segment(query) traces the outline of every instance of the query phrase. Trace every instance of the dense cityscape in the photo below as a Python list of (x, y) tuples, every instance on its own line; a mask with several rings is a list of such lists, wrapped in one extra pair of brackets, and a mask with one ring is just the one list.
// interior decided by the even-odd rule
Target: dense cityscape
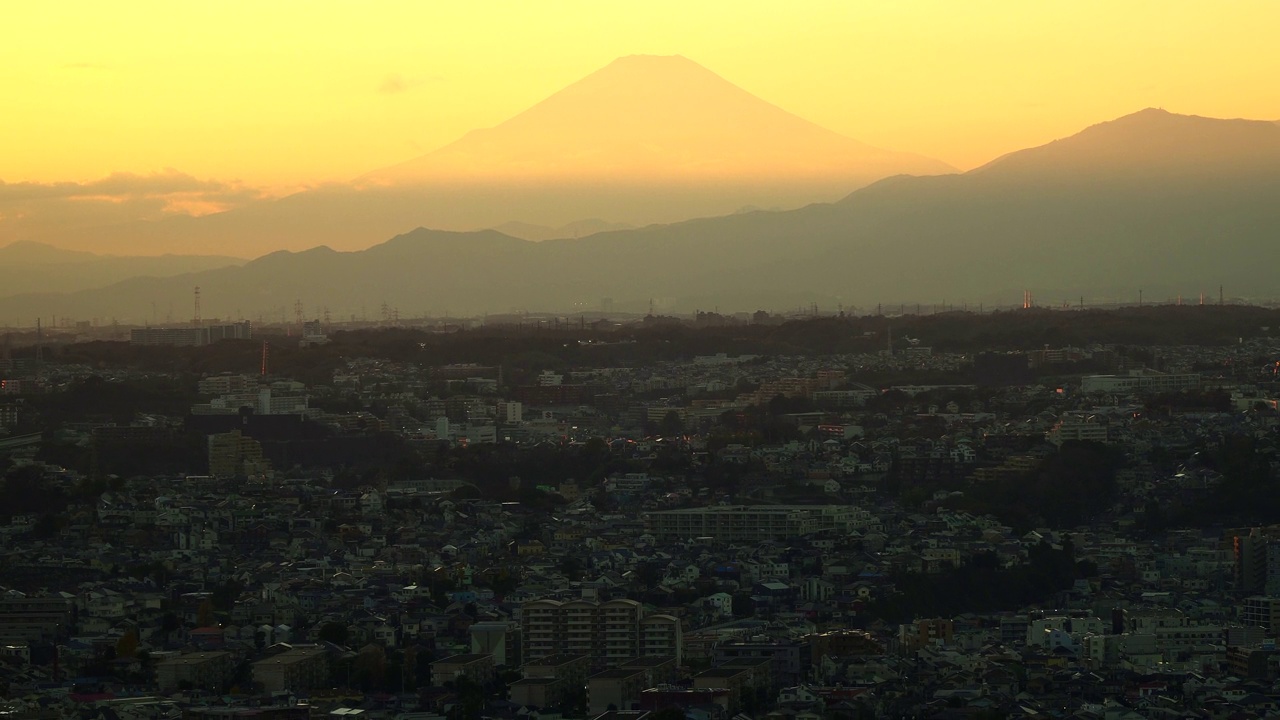
[(332, 328), (319, 321), (269, 328), (134, 330), (131, 342), (52, 333), (11, 337), (0, 370), (0, 534), (0, 712), (11, 718), (313, 718), (350, 715), (397, 720), (491, 718), (1061, 718), (1270, 717), (1280, 705), (1280, 502), (1276, 495), (1280, 314), (1259, 308), (1166, 306), (1088, 312), (1036, 310), (887, 317), (649, 316), (630, 323), (566, 318), (523, 326), (478, 320), (411, 327)]
[(5, 3), (0, 28), (5, 107), (0, 115), (0, 720), (1242, 720), (1280, 717), (1280, 108), (1279, 2), (773, 2), (645, 0), (118, 3)]

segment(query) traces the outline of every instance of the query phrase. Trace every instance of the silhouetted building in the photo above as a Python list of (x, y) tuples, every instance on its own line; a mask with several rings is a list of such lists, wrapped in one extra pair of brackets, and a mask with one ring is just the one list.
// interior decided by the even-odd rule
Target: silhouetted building
[(328, 681), (328, 657), (325, 649), (320, 646), (295, 647), (273, 656), (252, 663), (253, 680), (261, 684), (266, 692), (302, 692), (325, 685)]
[(136, 345), (161, 346), (202, 346), (225, 339), (252, 339), (252, 325), (248, 320), (231, 324), (165, 328), (153, 327), (132, 329), (130, 333), (130, 343)]
[(235, 665), (231, 653), (219, 651), (205, 652), (187, 653), (164, 659), (157, 663), (155, 670), (158, 686), (162, 692), (172, 692), (184, 689), (195, 689), (220, 694), (223, 685), (232, 675)]
[(226, 433), (208, 436), (208, 450), (209, 472), (214, 477), (236, 477), (263, 473), (269, 469), (269, 464), (264, 458), (261, 443), (243, 434), (237, 429)]
[(1243, 593), (1256, 593), (1264, 590), (1267, 580), (1267, 539), (1261, 535), (1258, 529), (1254, 528), (1246, 535), (1238, 535), (1233, 538), (1235, 591)]

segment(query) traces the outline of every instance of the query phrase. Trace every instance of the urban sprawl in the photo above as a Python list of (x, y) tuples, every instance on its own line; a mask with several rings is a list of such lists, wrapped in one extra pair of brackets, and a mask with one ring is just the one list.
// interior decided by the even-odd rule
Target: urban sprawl
[[(1280, 715), (1280, 378), (1280, 337), (1265, 327), (1217, 343), (1046, 343), (1033, 336), (1020, 348), (932, 338), (927, 324), (884, 319), (858, 325), (835, 318), (770, 319), (756, 315), (735, 338), (731, 322), (647, 318), (630, 326), (375, 328), (336, 331), (318, 322), (265, 334), (249, 324), (133, 330), (132, 341), (6, 343), (0, 378), (0, 716), (17, 720), (315, 720), (353, 716), (378, 720), (617, 718), (680, 720), (867, 718), (1260, 718)], [(767, 333), (850, 334), (838, 352), (814, 352), (800, 340), (752, 342)], [(1065, 313), (1044, 313), (1045, 339)]]

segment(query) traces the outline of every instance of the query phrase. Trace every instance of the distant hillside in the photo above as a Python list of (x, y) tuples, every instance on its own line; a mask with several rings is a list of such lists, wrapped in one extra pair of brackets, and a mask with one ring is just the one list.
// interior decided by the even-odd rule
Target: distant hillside
[(88, 252), (67, 250), (40, 243), (22, 241), (0, 247), (0, 297), (35, 292), (69, 292), (107, 286), (128, 278), (144, 276), (166, 277), (243, 264), (243, 259), (218, 256), (188, 255), (170, 255), (139, 257), (99, 255)]
[(1149, 108), (1111, 121), (1094, 125), (1073, 136), (1038, 147), (1011, 153), (969, 173), (981, 176), (1019, 178), (1030, 175), (1042, 180), (1052, 173), (1062, 180), (1076, 181), (1119, 173), (1127, 175), (1148, 175), (1187, 174), (1200, 177), (1213, 174), (1228, 180), (1246, 174), (1273, 172), (1280, 159), (1280, 147), (1277, 143), (1277, 123), (1238, 119), (1227, 120), (1175, 114), (1159, 109)]
[(557, 227), (550, 227), (518, 222), (511, 222), (496, 226), (491, 229), (510, 236), (532, 241), (540, 241), (554, 239), (583, 237), (601, 232), (630, 229), (634, 226), (623, 223), (612, 223), (598, 219), (586, 219)]
[(135, 317), (153, 300), (186, 302), (192, 284), (200, 284), (215, 312), (282, 312), (300, 298), (308, 308), (326, 305), (341, 317), (362, 312), (371, 317), (383, 301), (406, 316), (534, 310), (597, 310), (608, 297), (615, 309), (644, 310), (652, 299), (665, 310), (795, 308), (815, 301), (826, 307), (905, 303), (1015, 303), (1028, 288), (1039, 302), (1136, 300), (1140, 289), (1149, 301), (1215, 291), (1223, 283), (1231, 297), (1275, 297), (1274, 272), (1280, 253), (1280, 127), (1276, 123), (1182, 117), (1145, 110), (1039, 148), (1018, 152), (963, 175), (888, 178), (836, 201), (785, 212), (755, 212), (533, 243), (494, 232), (454, 233), (419, 229), (362, 252), (341, 253), (326, 249), (274, 254), (244, 265), (167, 280), (136, 280), (105, 289), (60, 297), (16, 298), (0, 302), (0, 317), (36, 303), (69, 315), (108, 311), (122, 318)]

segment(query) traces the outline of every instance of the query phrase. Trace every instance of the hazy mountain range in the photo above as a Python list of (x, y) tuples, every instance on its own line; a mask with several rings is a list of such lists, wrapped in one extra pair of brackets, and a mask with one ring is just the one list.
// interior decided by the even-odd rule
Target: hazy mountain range
[(0, 296), (34, 292), (66, 292), (106, 286), (129, 278), (141, 276), (166, 277), (243, 264), (245, 259), (220, 256), (186, 255), (139, 256), (113, 256), (61, 249), (39, 243), (21, 241), (0, 247)]
[[(197, 253), (214, 246), (227, 253), (255, 257), (278, 249), (301, 250), (323, 244), (340, 250), (358, 250), (420, 226), (456, 230), (491, 228), (512, 222), (557, 228), (589, 218), (631, 227), (729, 213), (746, 205), (795, 208), (816, 201), (833, 201), (857, 188), (891, 175), (948, 173), (956, 170), (938, 160), (876, 148), (817, 126), (752, 95), (684, 57), (636, 56), (621, 58), (493, 128), (475, 131), (438, 151), (354, 179), (271, 200), (234, 184), (203, 182), (176, 172), (147, 177), (118, 176), (93, 184), (0, 185), (0, 241), (32, 240), (75, 249), (128, 254)], [(229, 210), (194, 217), (179, 210), (194, 205), (230, 206)]]
[(534, 243), (491, 231), (460, 233), (418, 229), (361, 252), (339, 252), (323, 247), (299, 253), (277, 252), (243, 265), (163, 279), (134, 279), (106, 288), (61, 295), (11, 297), (0, 301), (0, 320), (38, 313), (142, 320), (152, 302), (189, 307), (193, 285), (203, 287), (206, 316), (290, 316), (296, 299), (308, 309), (329, 307), (337, 317), (364, 314), (372, 319), (383, 302), (406, 316), (533, 310), (599, 310), (607, 297), (614, 308), (642, 310), (654, 298), (660, 308), (745, 310), (819, 304), (870, 307), (879, 302), (1017, 302), (1027, 288), (1042, 302), (1136, 298), (1140, 287), (1150, 299), (1215, 291), (1222, 282), (1232, 296), (1275, 296), (1274, 270), (1280, 255), (1280, 126), (1274, 122), (1208, 119), (1149, 109), (1086, 129), (1069, 138), (1008, 155), (967, 173), (929, 177), (893, 177), (853, 192), (837, 202), (778, 212), (752, 212)]
[(589, 218), (557, 227), (550, 227), (514, 221), (496, 226), (492, 229), (507, 235), (525, 240), (538, 241), (563, 238), (576, 238), (607, 231), (632, 229), (633, 226), (623, 223), (612, 223), (596, 218)]

